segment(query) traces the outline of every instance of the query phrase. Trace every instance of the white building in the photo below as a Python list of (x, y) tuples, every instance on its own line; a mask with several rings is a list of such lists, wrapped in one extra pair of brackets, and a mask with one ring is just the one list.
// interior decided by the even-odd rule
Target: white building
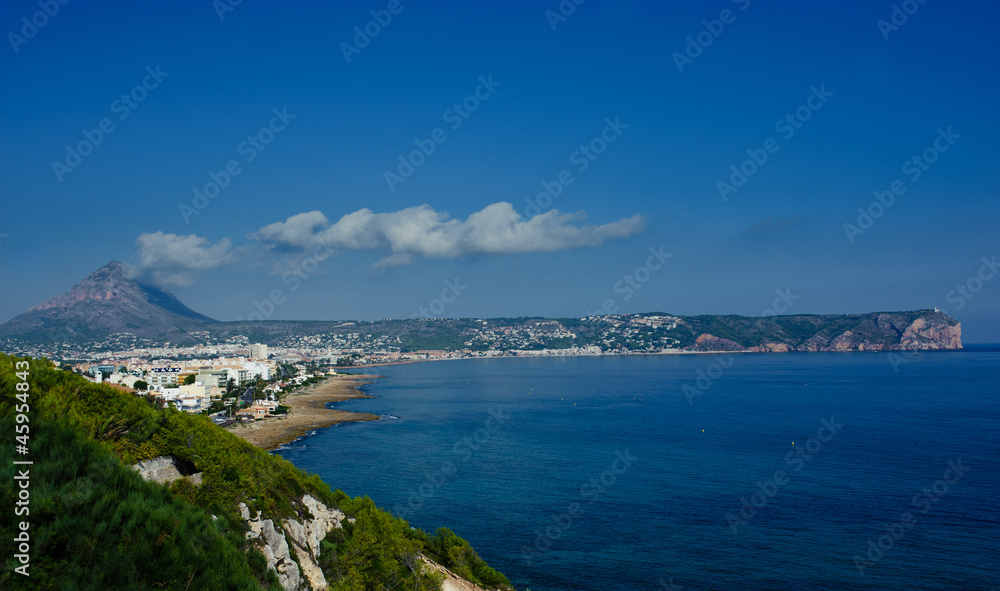
[(251, 359), (258, 360), (268, 360), (267, 344), (252, 344), (250, 347), (250, 353)]
[(210, 401), (208, 394), (208, 386), (200, 383), (196, 383), (172, 388), (163, 388), (162, 393), (164, 401), (185, 412), (196, 413), (208, 408)]
[(164, 387), (173, 386), (178, 384), (181, 368), (177, 367), (172, 367), (160, 368), (152, 368), (147, 375), (147, 381), (150, 386), (160, 386)]
[(252, 379), (258, 376), (264, 380), (269, 380), (270, 368), (266, 363), (255, 361), (248, 361), (243, 363), (243, 367), (246, 371), (248, 379)]

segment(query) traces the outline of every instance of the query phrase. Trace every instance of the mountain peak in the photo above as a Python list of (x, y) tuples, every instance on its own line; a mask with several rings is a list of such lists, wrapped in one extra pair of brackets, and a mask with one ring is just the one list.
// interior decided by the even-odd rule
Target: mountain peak
[(119, 275), (127, 278), (130, 274), (130, 266), (124, 263), (118, 261), (112, 260), (102, 267), (91, 273), (91, 277), (102, 273)]
[(49, 341), (71, 338), (101, 338), (117, 332), (129, 332), (139, 335), (159, 335), (180, 332), (187, 326), (217, 321), (192, 311), (171, 293), (156, 286), (140, 282), (130, 277), (132, 269), (129, 265), (118, 261), (111, 261), (89, 275), (65, 293), (51, 298), (0, 326), (0, 336)]

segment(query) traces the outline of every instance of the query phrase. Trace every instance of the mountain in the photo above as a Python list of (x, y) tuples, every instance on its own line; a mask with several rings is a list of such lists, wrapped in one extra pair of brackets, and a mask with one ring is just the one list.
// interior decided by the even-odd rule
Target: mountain
[(664, 313), (623, 314), (569, 318), (414, 319), (369, 321), (282, 321), (218, 322), (188, 308), (171, 293), (130, 278), (125, 264), (112, 261), (73, 287), (70, 292), (48, 300), (0, 326), (0, 345), (7, 351), (51, 355), (50, 344), (103, 342), (100, 346), (123, 350), (168, 342), (175, 345), (218, 344), (242, 340), (280, 346), (336, 349), (359, 349), (369, 354), (391, 351), (465, 351), (471, 356), (491, 351), (529, 354), (543, 350), (576, 350), (564, 352), (626, 354), (671, 351), (740, 351), (763, 352), (802, 351), (873, 351), (961, 349), (961, 324), (937, 309), (859, 314), (748, 317), (729, 315), (678, 316)]
[(369, 354), (396, 348), (405, 353), (422, 350), (467, 351), (470, 356), (491, 351), (530, 355), (542, 350), (575, 350), (580, 353), (632, 354), (687, 351), (705, 352), (720, 351), (773, 352), (943, 350), (962, 349), (960, 322), (937, 310), (853, 314), (752, 317), (729, 315), (677, 316), (663, 313), (626, 314), (572, 318), (423, 319), (337, 322), (269, 321), (216, 323), (206, 330), (219, 343), (239, 336), (274, 346), (301, 346), (310, 342), (314, 348), (360, 349)]
[(697, 351), (721, 351), (782, 352), (920, 350), (961, 349), (961, 324), (953, 318), (937, 310), (835, 315), (804, 315), (751, 318), (735, 316), (708, 316), (686, 317), (679, 320), (678, 325), (687, 334), (680, 340), (687, 349)]
[(139, 282), (129, 277), (126, 265), (116, 261), (111, 261), (85, 278), (68, 292), (52, 298), (0, 325), (0, 338), (11, 338), (39, 342), (52, 342), (107, 338), (109, 334), (129, 332), (141, 337), (158, 338), (184, 337), (188, 332), (184, 329), (217, 322), (213, 319), (195, 312), (186, 306), (171, 293), (153, 285)]

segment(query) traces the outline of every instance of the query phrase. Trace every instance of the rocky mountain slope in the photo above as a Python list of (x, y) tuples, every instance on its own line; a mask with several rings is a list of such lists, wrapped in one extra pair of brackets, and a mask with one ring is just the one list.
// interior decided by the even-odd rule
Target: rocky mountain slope
[(871, 351), (961, 349), (961, 324), (949, 316), (936, 310), (923, 311), (820, 316), (816, 315), (779, 316), (763, 318), (752, 318), (732, 316), (703, 316), (683, 318), (677, 325), (692, 341), (685, 344), (685, 349), (697, 351), (742, 351), (765, 352), (804, 351)]
[(25, 340), (46, 342), (103, 338), (110, 334), (128, 332), (151, 338), (166, 338), (187, 335), (184, 329), (215, 322), (212, 318), (194, 312), (169, 292), (153, 285), (139, 282), (129, 277), (127, 266), (119, 262), (112, 261), (89, 275), (67, 293), (59, 295), (37, 305), (0, 326), (0, 337), (11, 337)]

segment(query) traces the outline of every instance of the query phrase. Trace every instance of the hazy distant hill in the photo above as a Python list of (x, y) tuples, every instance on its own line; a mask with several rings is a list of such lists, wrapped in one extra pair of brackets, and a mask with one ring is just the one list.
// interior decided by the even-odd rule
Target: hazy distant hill
[(220, 322), (203, 329), (220, 342), (240, 334), (255, 342), (294, 347), (304, 338), (316, 345), (334, 348), (359, 348), (372, 352), (396, 346), (402, 351), (433, 350), (505, 351), (597, 347), (603, 352), (626, 353), (658, 352), (665, 348), (688, 351), (739, 351), (768, 352), (934, 350), (961, 349), (961, 323), (946, 314), (932, 310), (839, 315), (811, 315), (752, 317), (730, 315), (672, 316), (658, 313), (579, 318), (422, 319), (366, 321), (290, 321)]
[(173, 335), (185, 335), (187, 328), (217, 321), (192, 311), (172, 294), (155, 286), (139, 282), (128, 277), (127, 267), (120, 262), (112, 261), (89, 275), (68, 292), (50, 299), (26, 311), (0, 326), (0, 337), (45, 342), (102, 339), (113, 333), (128, 332), (151, 338), (169, 338)]
[[(936, 310), (881, 312), (861, 314), (749, 317), (730, 315), (677, 316), (661, 313), (635, 314), (574, 318), (415, 319), (368, 321), (295, 321), (219, 322), (193, 311), (167, 291), (129, 279), (125, 265), (113, 261), (86, 278), (66, 294), (51, 299), (0, 326), (0, 336), (9, 351), (23, 350), (26, 343), (87, 343), (104, 340), (123, 332), (151, 342), (170, 342), (174, 344), (219, 343), (240, 336), (255, 342), (296, 347), (305, 344), (333, 349), (361, 349), (367, 352), (433, 350), (507, 351), (595, 347), (606, 353), (650, 353), (665, 349), (695, 351), (852, 351), (962, 349), (960, 322)], [(128, 339), (120, 339), (116, 346), (126, 347)]]

